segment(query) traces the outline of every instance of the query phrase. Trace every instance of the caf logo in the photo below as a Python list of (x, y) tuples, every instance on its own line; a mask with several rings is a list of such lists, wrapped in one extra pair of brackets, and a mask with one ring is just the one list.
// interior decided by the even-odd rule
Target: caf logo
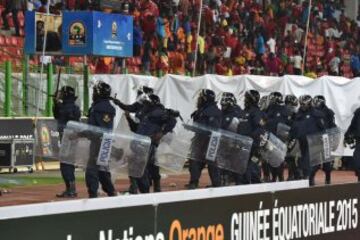
[(112, 38), (116, 38), (117, 36), (117, 31), (118, 27), (116, 22), (113, 22), (112, 25)]
[(69, 30), (69, 44), (72, 45), (84, 45), (86, 42), (86, 33), (84, 24), (80, 22), (75, 22), (71, 24)]

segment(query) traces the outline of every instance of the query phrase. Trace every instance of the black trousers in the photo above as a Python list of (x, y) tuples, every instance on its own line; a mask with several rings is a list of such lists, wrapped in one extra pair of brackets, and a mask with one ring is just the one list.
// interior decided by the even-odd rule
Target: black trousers
[(99, 170), (99, 167), (94, 167), (96, 168), (90, 167), (92, 168), (87, 168), (85, 174), (86, 185), (88, 189), (88, 193), (90, 198), (96, 198), (98, 195), (99, 182), (101, 183), (102, 189), (103, 191), (107, 193), (108, 196), (114, 196), (116, 195), (114, 185), (113, 185), (110, 172)]
[(201, 176), (203, 168), (207, 165), (208, 167), (208, 171), (211, 181), (211, 183), (213, 187), (217, 187), (221, 186), (221, 172), (214, 162), (208, 161), (204, 159), (202, 161), (196, 160), (190, 160), (189, 162), (190, 180), (190, 184), (194, 184), (197, 185), (199, 184), (199, 180)]

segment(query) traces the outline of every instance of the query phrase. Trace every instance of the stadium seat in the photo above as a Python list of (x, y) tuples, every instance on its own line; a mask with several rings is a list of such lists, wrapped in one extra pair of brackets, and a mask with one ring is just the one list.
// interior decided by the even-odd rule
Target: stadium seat
[(0, 36), (0, 46), (6, 45), (5, 44), (5, 38), (2, 36)]
[(11, 37), (5, 36), (5, 44), (6, 46), (10, 46), (11, 44)]
[(14, 46), (18, 46), (18, 42), (17, 37), (11, 37), (11, 45)]

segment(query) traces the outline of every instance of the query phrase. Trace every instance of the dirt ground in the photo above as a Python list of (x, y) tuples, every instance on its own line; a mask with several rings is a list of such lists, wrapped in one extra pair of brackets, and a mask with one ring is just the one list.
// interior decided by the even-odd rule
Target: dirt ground
[[(59, 199), (55, 197), (55, 194), (61, 192), (64, 188), (63, 184), (54, 184), (56, 185), (40, 186), (24, 186), (12, 188), (9, 192), (3, 193), (0, 197), (0, 207), (5, 206), (20, 205), (24, 204), (39, 203), (57, 201), (68, 200), (70, 199)], [(168, 175), (163, 177), (162, 182), (162, 191), (170, 191), (183, 190), (185, 184), (189, 181), (189, 176), (185, 171), (184, 174), (178, 175)], [(356, 182), (357, 179), (352, 171), (333, 171), (332, 178), (332, 184), (336, 184)], [(87, 193), (85, 183), (83, 182), (77, 184), (78, 195), (78, 199), (87, 198)], [(128, 180), (124, 178), (116, 182), (116, 188), (120, 193), (127, 190), (128, 184)], [(205, 187), (209, 182), (207, 171), (204, 170), (200, 183), (201, 187)], [(324, 184), (324, 176), (323, 172), (319, 171), (316, 177), (316, 182), (319, 186)]]

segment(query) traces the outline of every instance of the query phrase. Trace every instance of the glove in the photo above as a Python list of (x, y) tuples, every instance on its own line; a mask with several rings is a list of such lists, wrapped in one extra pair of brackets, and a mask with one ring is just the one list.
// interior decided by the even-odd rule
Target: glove
[(258, 164), (260, 160), (258, 157), (254, 156), (253, 156), (250, 158), (252, 159), (250, 160), (256, 164)]
[(112, 101), (113, 101), (115, 105), (119, 106), (122, 105), (121, 101), (119, 99), (113, 98)]
[(287, 147), (289, 151), (290, 149), (290, 151), (294, 148), (296, 144), (296, 141), (297, 140), (293, 139), (289, 141)]
[(269, 137), (269, 136), (268, 132), (264, 132), (266, 133), (260, 135), (260, 139), (259, 146), (261, 147), (265, 147), (268, 141)]

